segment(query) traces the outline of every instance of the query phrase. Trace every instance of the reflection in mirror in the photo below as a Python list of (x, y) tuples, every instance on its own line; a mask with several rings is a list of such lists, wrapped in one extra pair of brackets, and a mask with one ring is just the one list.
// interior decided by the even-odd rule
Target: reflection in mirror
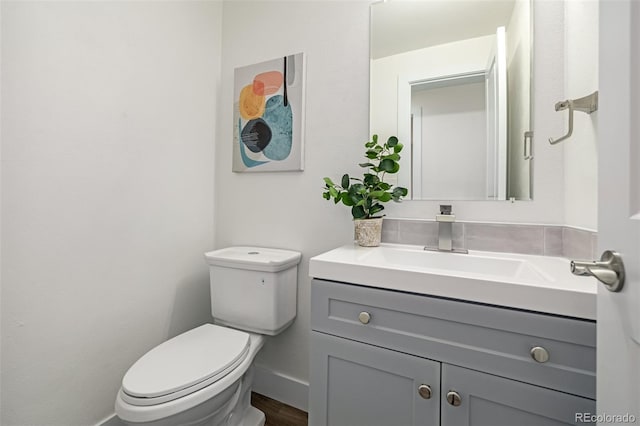
[(410, 155), (404, 156), (397, 184), (409, 188), (411, 199), (460, 200), (529, 200), (532, 194), (531, 179), (531, 6), (528, 0), (491, 1), (463, 0), (459, 1), (443, 0), (412, 1), (391, 0), (371, 5), (371, 91), (370, 120), (371, 132), (398, 136), (405, 145), (410, 145)]

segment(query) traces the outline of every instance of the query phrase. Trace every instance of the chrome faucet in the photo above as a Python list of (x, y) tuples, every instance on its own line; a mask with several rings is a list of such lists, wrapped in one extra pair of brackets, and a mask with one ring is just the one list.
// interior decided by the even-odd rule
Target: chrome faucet
[(436, 215), (436, 221), (438, 224), (438, 243), (437, 247), (431, 247), (427, 246), (423, 248), (426, 250), (433, 251), (442, 251), (454, 253), (468, 253), (467, 249), (453, 248), (453, 224), (455, 221), (455, 216), (452, 212), (452, 205), (440, 205), (440, 214)]
[(443, 251), (453, 251), (452, 242), (452, 225), (455, 220), (455, 215), (452, 214), (452, 205), (440, 205), (440, 214), (435, 216), (438, 223), (438, 250)]

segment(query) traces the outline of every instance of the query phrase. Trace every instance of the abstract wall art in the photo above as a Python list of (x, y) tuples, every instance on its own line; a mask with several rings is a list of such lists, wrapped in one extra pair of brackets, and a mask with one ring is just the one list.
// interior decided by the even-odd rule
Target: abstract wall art
[(260, 63), (234, 69), (234, 127), (233, 172), (299, 171), (303, 170), (304, 80), (304, 55), (300, 53)]

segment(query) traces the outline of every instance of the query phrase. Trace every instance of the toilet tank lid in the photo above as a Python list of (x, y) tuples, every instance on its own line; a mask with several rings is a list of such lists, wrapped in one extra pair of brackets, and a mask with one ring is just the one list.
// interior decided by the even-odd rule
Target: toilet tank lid
[(301, 253), (295, 251), (271, 248), (244, 246), (235, 246), (209, 252), (205, 253), (208, 265), (271, 272), (276, 272), (288, 269), (299, 264), (301, 257)]

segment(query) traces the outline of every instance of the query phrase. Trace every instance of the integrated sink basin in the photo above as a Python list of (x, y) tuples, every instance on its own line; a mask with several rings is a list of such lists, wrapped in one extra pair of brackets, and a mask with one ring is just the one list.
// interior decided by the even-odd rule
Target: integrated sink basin
[(445, 274), (457, 274), (468, 277), (480, 277), (523, 280), (532, 281), (553, 281), (545, 273), (525, 259), (519, 259), (482, 255), (476, 253), (462, 254), (429, 251), (397, 247), (389, 247), (384, 246), (361, 254), (360, 261), (376, 265), (388, 264), (408, 269), (430, 273)]
[(596, 319), (596, 280), (573, 276), (570, 272), (569, 261), (565, 258), (476, 251), (471, 251), (467, 254), (427, 251), (419, 246), (392, 244), (383, 244), (379, 247), (369, 248), (352, 245), (344, 246), (314, 257), (310, 261), (310, 276), (321, 279), (458, 299), (587, 319)]

